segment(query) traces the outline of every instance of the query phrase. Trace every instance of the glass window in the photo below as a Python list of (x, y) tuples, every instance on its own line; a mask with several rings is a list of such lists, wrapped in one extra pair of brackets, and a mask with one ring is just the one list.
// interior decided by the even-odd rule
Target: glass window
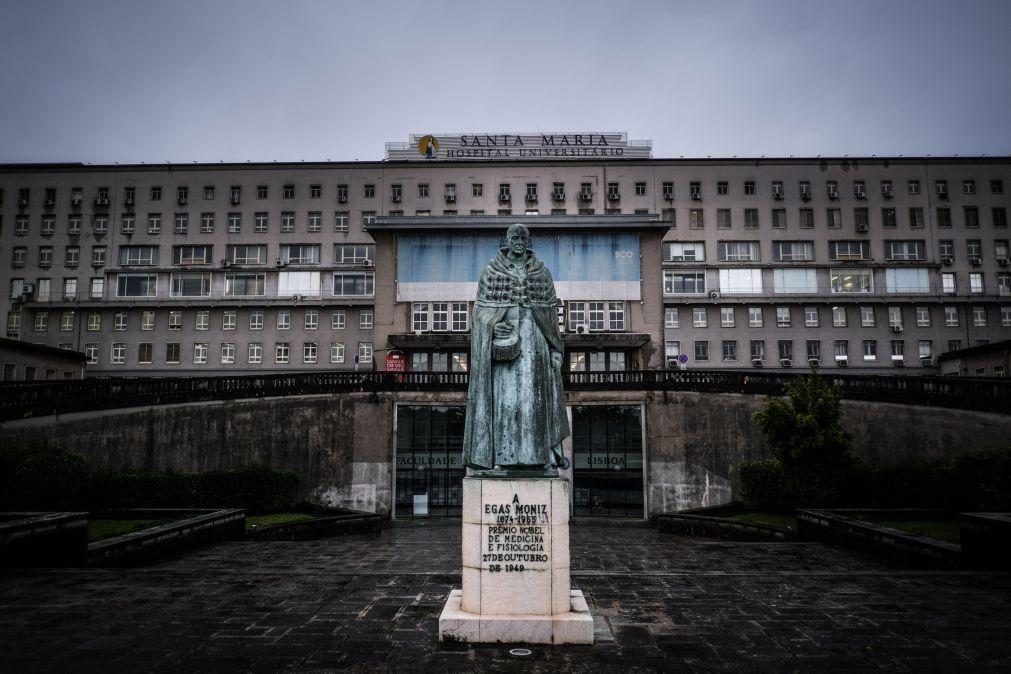
[(925, 242), (922, 240), (917, 240), (895, 241), (885, 241), (885, 254), (886, 260), (893, 261), (916, 261), (925, 259)]
[(705, 261), (704, 242), (667, 242), (663, 244), (664, 257), (664, 261), (669, 262), (700, 262)]
[(342, 309), (333, 310), (331, 316), (331, 329), (338, 330), (343, 330), (346, 326), (346, 311)]
[(734, 307), (729, 307), (725, 306), (720, 308), (721, 316), (721, 327), (730, 328), (735, 327), (735, 312)]
[(829, 242), (829, 253), (830, 259), (842, 261), (861, 260), (867, 260), (871, 259), (870, 252), (870, 242), (863, 240), (838, 240)]
[(816, 269), (775, 269), (773, 273), (775, 293), (784, 294), (813, 294), (817, 292)]
[(679, 328), (679, 309), (676, 307), (665, 307), (665, 328), (675, 329)]
[(664, 273), (664, 293), (669, 295), (676, 294), (704, 294), (706, 290), (705, 281), (705, 273), (702, 271), (678, 271), (666, 270)]
[(210, 297), (211, 273), (184, 273), (184, 274), (171, 274), (171, 296), (176, 297)]
[(831, 269), (830, 274), (832, 293), (869, 293), (873, 292), (872, 273), (870, 269)]
[(877, 361), (877, 340), (863, 340), (863, 361)]
[(874, 308), (871, 306), (861, 306), (859, 308), (861, 323), (861, 327), (874, 327), (876, 323)]
[(693, 327), (698, 328), (706, 328), (708, 323), (707, 311), (707, 307), (693, 307)]
[(275, 345), (275, 349), (274, 362), (277, 364), (286, 364), (289, 362), (290, 346), (288, 342), (277, 342)]
[(695, 356), (695, 360), (704, 362), (709, 360), (709, 341), (695, 341), (694, 344)]
[(751, 262), (760, 261), (760, 256), (759, 245), (757, 241), (718, 241), (718, 260), (723, 261), (732, 262), (747, 261)]
[(156, 292), (157, 274), (117, 274), (117, 297), (156, 297)]
[(262, 330), (264, 322), (264, 311), (260, 309), (250, 310), (249, 319), (249, 330)]
[(956, 278), (954, 272), (942, 272), (941, 276), (942, 284), (942, 292), (945, 294), (954, 294), (956, 291)]
[(791, 262), (802, 261), (814, 261), (814, 241), (773, 241), (773, 261), (780, 261)]
[(719, 269), (720, 285), (720, 290), (725, 293), (736, 294), (758, 294), (762, 292), (762, 269)]
[(735, 340), (724, 340), (722, 343), (722, 360), (725, 362), (737, 361), (737, 352), (736, 348), (737, 344)]
[(907, 294), (920, 293), (926, 293), (930, 292), (929, 281), (929, 273), (927, 269), (923, 268), (897, 269), (889, 268), (886, 271), (886, 288), (888, 293), (903, 293)]
[(339, 364), (344, 362), (345, 356), (345, 350), (344, 343), (335, 341), (330, 343), (330, 362), (334, 364)]
[(791, 313), (789, 307), (776, 307), (777, 327), (791, 327)]
[(360, 273), (349, 273), (341, 272), (333, 274), (333, 292), (334, 296), (370, 296), (374, 295), (374, 274), (370, 272)]
[(833, 324), (834, 327), (847, 327), (847, 316), (845, 307), (841, 306), (832, 306)]
[(804, 309), (804, 315), (805, 327), (819, 327), (819, 312), (817, 307), (807, 306)]
[(265, 274), (237, 274), (225, 274), (224, 296), (261, 296), (265, 294)]
[(317, 330), (319, 326), (319, 309), (306, 309), (304, 315), (304, 330)]
[(763, 315), (763, 311), (762, 307), (748, 307), (749, 321), (749, 327), (763, 327), (764, 322)]
[(262, 363), (262, 344), (257, 342), (252, 342), (248, 344), (247, 351), (247, 363), (252, 364), (258, 364)]
[(945, 305), (943, 310), (944, 312), (945, 327), (958, 327), (959, 323), (958, 306), (950, 305)]

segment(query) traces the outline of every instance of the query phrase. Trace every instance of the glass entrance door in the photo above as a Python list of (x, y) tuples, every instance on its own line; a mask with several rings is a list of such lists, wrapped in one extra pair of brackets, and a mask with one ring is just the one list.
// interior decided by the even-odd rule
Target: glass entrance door
[(397, 405), (396, 473), (396, 513), (397, 517), (460, 516), (462, 499), (462, 481), (465, 471), (462, 461), (462, 443), (466, 408), (458, 406)]
[(572, 424), (574, 468), (574, 512), (578, 516), (644, 517), (641, 412), (640, 406), (588, 406), (572, 407)]

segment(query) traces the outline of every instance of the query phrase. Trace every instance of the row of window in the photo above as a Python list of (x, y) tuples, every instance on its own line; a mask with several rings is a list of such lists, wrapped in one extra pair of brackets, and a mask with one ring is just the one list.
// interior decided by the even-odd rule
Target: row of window
[[(161, 327), (172, 332), (184, 329), (184, 313), (178, 309), (166, 313), (167, 323)], [(316, 330), (320, 328), (321, 311), (317, 309), (304, 309), (302, 325), (305, 330)], [(93, 310), (87, 312), (85, 318), (85, 329), (90, 332), (101, 331), (103, 327), (103, 311)], [(238, 310), (222, 310), (220, 317), (220, 329), (224, 331), (236, 330), (238, 325)], [(276, 330), (287, 330), (292, 328), (292, 309), (277, 309), (274, 316)], [(74, 332), (77, 313), (73, 310), (66, 310), (59, 313), (59, 331), (64, 332)], [(334, 330), (342, 330), (346, 328), (347, 311), (342, 308), (329, 311), (329, 327)], [(196, 310), (193, 316), (193, 330), (205, 331), (210, 329), (211, 315), (209, 310)], [(33, 332), (46, 332), (49, 328), (49, 311), (36, 309), (33, 313)], [(123, 310), (112, 313), (112, 329), (116, 331), (128, 331), (131, 312)], [(155, 311), (145, 310), (139, 314), (139, 328), (143, 331), (152, 331), (158, 328)], [(266, 311), (260, 309), (249, 310), (248, 329), (252, 331), (263, 330)], [(372, 329), (374, 325), (374, 313), (372, 309), (362, 309), (358, 311), (360, 329)]]
[[(832, 340), (832, 355), (835, 362), (840, 365), (848, 364), (850, 353), (849, 340)], [(795, 358), (793, 340), (777, 340), (777, 352), (780, 365), (791, 365)], [(754, 365), (763, 365), (767, 358), (765, 340), (750, 340), (750, 359)], [(735, 362), (739, 360), (737, 340), (721, 340), (721, 361), (728, 362)], [(821, 340), (805, 340), (805, 353), (807, 361), (820, 363), (822, 359)], [(933, 345), (931, 340), (917, 340), (916, 345), (918, 358), (926, 365), (932, 365)], [(861, 340), (863, 362), (878, 362), (878, 340)], [(903, 364), (906, 356), (905, 340), (896, 339), (889, 341), (891, 361)], [(706, 362), (711, 360), (709, 340), (697, 340), (693, 342), (694, 360)], [(673, 366), (682, 352), (680, 340), (670, 340), (665, 343), (665, 356), (669, 366)], [(952, 340), (948, 342), (949, 351), (961, 348), (961, 340)]]
[[(699, 295), (708, 293), (716, 297), (720, 294), (762, 294), (768, 282), (767, 275), (772, 275), (772, 291), (777, 294), (815, 294), (819, 293), (818, 270), (809, 268), (764, 270), (759, 268), (735, 269), (710, 270), (718, 273), (718, 284), (714, 286), (707, 284), (707, 270), (664, 270), (663, 275), (664, 295)], [(940, 287), (931, 288), (931, 276), (929, 268), (884, 268), (884, 292), (892, 294), (918, 294), (937, 293), (949, 295), (957, 293), (957, 272), (944, 272), (940, 273)], [(829, 291), (833, 294), (875, 293), (875, 270), (867, 268), (840, 268), (828, 270)], [(1011, 272), (998, 272), (994, 274), (996, 295), (1011, 295)], [(968, 294), (984, 294), (986, 290), (983, 272), (968, 272)]]
[[(854, 207), (852, 225), (857, 231), (868, 232), (871, 226), (871, 209), (864, 207)], [(880, 227), (888, 229), (900, 227), (899, 210), (893, 207), (880, 208)], [(735, 223), (734, 208), (719, 208), (715, 210), (716, 229), (733, 229)], [(816, 211), (812, 208), (798, 208), (796, 226), (801, 229), (816, 229)], [(761, 229), (760, 210), (756, 208), (743, 208), (737, 217), (743, 216), (743, 229)], [(980, 228), (980, 212), (977, 206), (963, 206), (962, 211), (962, 226), (971, 229)], [(923, 207), (911, 207), (906, 210), (907, 220), (904, 224), (913, 229), (925, 228), (925, 213)], [(823, 226), (829, 229), (843, 228), (843, 208), (826, 208)], [(786, 208), (773, 208), (770, 212), (770, 224), (772, 229), (785, 229), (791, 226)], [(706, 227), (705, 208), (688, 209), (689, 229), (702, 230)], [(994, 228), (1007, 228), (1007, 211), (1005, 207), (992, 207), (990, 211), (990, 223)], [(953, 220), (951, 207), (936, 207), (936, 226), (940, 228), (951, 228)], [(661, 217), (673, 227), (677, 227), (677, 212), (675, 208), (662, 209)]]
[[(717, 260), (721, 262), (761, 262), (761, 242), (756, 240), (716, 241)], [(772, 245), (772, 260), (776, 262), (815, 262), (815, 242), (811, 240), (773, 240)], [(863, 239), (847, 240), (829, 240), (828, 245), (828, 256), (831, 261), (872, 261), (870, 240)], [(884, 260), (889, 261), (926, 261), (926, 241), (921, 239), (907, 240), (883, 240)], [(679, 241), (663, 243), (663, 262), (705, 262), (705, 241)], [(979, 239), (967, 239), (965, 243), (967, 260), (975, 264), (980, 264), (983, 258), (983, 241)], [(1009, 254), (1009, 239), (994, 239), (993, 244), (994, 259), (1003, 266), (1008, 264)], [(954, 239), (940, 239), (938, 243), (938, 256), (943, 261), (949, 262), (955, 259)]]
[[(830, 308), (833, 327), (848, 327), (850, 313), (857, 311), (860, 327), (869, 328), (877, 327), (878, 322), (875, 307), (869, 306), (849, 307), (835, 306)], [(816, 328), (821, 326), (821, 309), (816, 306), (801, 307), (803, 327)], [(989, 309), (985, 306), (978, 305), (969, 307), (968, 311), (972, 325), (978, 327), (989, 326)], [(898, 306), (887, 306), (887, 323), (890, 328), (901, 331), (905, 327), (903, 307)], [(691, 308), (691, 327), (696, 328), (708, 328), (710, 307), (696, 306)], [(747, 307), (747, 325), (751, 328), (765, 328), (765, 309), (760, 306)], [(777, 327), (785, 328), (792, 327), (794, 323), (793, 309), (788, 306), (777, 306), (775, 310), (775, 322)], [(720, 326), (724, 328), (737, 328), (737, 307), (719, 307)], [(946, 305), (942, 308), (944, 327), (960, 327), (959, 306)], [(677, 329), (681, 328), (681, 307), (665, 307), (665, 329)], [(916, 306), (912, 309), (916, 327), (931, 327), (931, 309), (926, 306)], [(1011, 305), (1003, 305), (998, 308), (1001, 327), (1011, 327)]]
[[(95, 189), (95, 205), (101, 207), (110, 205), (110, 190), (107, 186)], [(176, 204), (189, 204), (191, 187), (184, 185), (175, 187)], [(800, 180), (797, 186), (797, 195), (803, 199), (812, 198), (812, 183), (808, 180)], [(943, 199), (950, 193), (948, 179), (934, 180), (934, 193)], [(854, 197), (862, 199), (867, 197), (867, 183), (863, 180), (853, 180), (852, 187)], [(785, 196), (784, 180), (771, 180), (770, 193), (776, 200)], [(243, 189), (241, 185), (233, 185), (228, 188), (229, 202), (234, 205), (241, 203)], [(31, 204), (31, 188), (18, 188), (18, 207), (25, 208)], [(126, 186), (123, 192), (123, 201), (126, 206), (134, 206), (137, 201), (136, 187)], [(829, 180), (825, 182), (825, 195), (833, 199), (839, 198), (839, 181)], [(560, 201), (565, 199), (565, 182), (552, 182), (552, 200)], [(893, 180), (880, 180), (879, 186), (881, 197), (888, 198), (894, 196)], [(619, 182), (606, 182), (608, 200), (619, 200), (621, 187)], [(966, 179), (961, 182), (962, 195), (971, 196), (977, 194), (976, 180)], [(432, 196), (431, 183), (422, 182), (415, 185), (417, 198), (428, 198)], [(57, 188), (44, 188), (44, 206), (54, 207), (57, 200)], [(702, 181), (689, 181), (689, 192), (692, 199), (701, 199), (703, 194)], [(281, 186), (281, 197), (285, 200), (296, 199), (297, 186), (291, 183)], [(214, 201), (217, 196), (216, 185), (204, 185), (200, 192), (204, 201)], [(84, 198), (83, 187), (71, 187), (71, 206), (80, 206)], [(906, 192), (910, 195), (921, 195), (921, 181), (917, 179), (906, 180)], [(456, 183), (444, 183), (443, 196), (447, 201), (455, 201), (457, 194)], [(324, 189), (322, 184), (309, 184), (307, 197), (318, 200), (323, 197)], [(536, 201), (538, 197), (538, 182), (527, 182), (525, 196), (528, 201)], [(335, 198), (342, 203), (348, 200), (349, 184), (336, 184)], [(668, 200), (675, 199), (675, 182), (666, 180), (662, 185), (663, 197)], [(162, 201), (164, 189), (160, 186), (150, 186), (147, 200), (154, 202)], [(390, 194), (391, 200), (398, 203), (403, 197), (403, 183), (392, 183)], [(757, 181), (745, 180), (741, 192), (746, 196), (757, 195)], [(991, 194), (1000, 195), (1004, 193), (1003, 179), (990, 179), (989, 184)], [(369, 199), (376, 198), (376, 183), (367, 183), (362, 186), (362, 198)], [(633, 182), (634, 196), (648, 196), (648, 185), (646, 181)], [(255, 196), (257, 200), (267, 200), (270, 193), (270, 185), (256, 185)], [(721, 196), (730, 195), (730, 181), (716, 181), (716, 194)], [(499, 183), (499, 200), (509, 200), (511, 196), (511, 183)], [(579, 196), (587, 200), (592, 197), (592, 182), (581, 182)], [(484, 195), (484, 183), (471, 183), (471, 195), (478, 198)], [(0, 204), (3, 200), (3, 190), (0, 188)]]
[[(237, 363), (237, 353), (243, 346), (232, 342), (223, 342), (218, 345), (219, 363), (225, 365)], [(288, 342), (274, 342), (272, 363), (277, 364), (293, 364), (292, 344)], [(259, 342), (251, 342), (245, 345), (245, 364), (255, 365), (264, 363), (264, 345)], [(208, 342), (196, 342), (191, 345), (192, 364), (201, 365), (208, 363), (211, 351)], [(182, 362), (183, 344), (176, 342), (164, 344), (164, 364), (178, 364)], [(126, 365), (128, 345), (124, 342), (115, 342), (111, 344), (109, 363), (113, 365)], [(316, 342), (303, 342), (302, 347), (301, 364), (318, 364), (320, 345)], [(141, 365), (154, 363), (154, 343), (139, 343), (136, 352), (136, 363)], [(333, 364), (345, 364), (345, 342), (334, 341), (329, 343), (329, 362)], [(358, 342), (355, 363), (367, 364), (373, 361), (373, 344), (369, 342)], [(100, 344), (92, 342), (83, 346), (88, 365), (100, 364)]]

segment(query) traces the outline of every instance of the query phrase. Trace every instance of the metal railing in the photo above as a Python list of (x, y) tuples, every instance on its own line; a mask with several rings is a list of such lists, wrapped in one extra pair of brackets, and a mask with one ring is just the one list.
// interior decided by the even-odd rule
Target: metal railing
[[(467, 391), (467, 373), (330, 372), (206, 377), (106, 378), (37, 383), (0, 384), (0, 420), (99, 410), (219, 400), (323, 394)], [(923, 376), (844, 375), (824, 374), (839, 389), (844, 399), (875, 401), (1011, 414), (1011, 379), (960, 378)], [(645, 371), (566, 373), (564, 384), (566, 391), (683, 391), (761, 395), (782, 395), (787, 384), (805, 373), (683, 370), (649, 370)]]

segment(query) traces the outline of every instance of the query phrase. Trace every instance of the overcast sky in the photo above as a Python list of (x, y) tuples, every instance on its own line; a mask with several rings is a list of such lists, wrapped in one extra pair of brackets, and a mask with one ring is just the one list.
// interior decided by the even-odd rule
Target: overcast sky
[(406, 141), (409, 134), (472, 131), (627, 131), (631, 139), (653, 139), (654, 156), (1011, 154), (1011, 0), (782, 0), (661, 2), (581, 1), (340, 2), (296, 1), (0, 0), (0, 161), (183, 162), (382, 159), (385, 141)]

